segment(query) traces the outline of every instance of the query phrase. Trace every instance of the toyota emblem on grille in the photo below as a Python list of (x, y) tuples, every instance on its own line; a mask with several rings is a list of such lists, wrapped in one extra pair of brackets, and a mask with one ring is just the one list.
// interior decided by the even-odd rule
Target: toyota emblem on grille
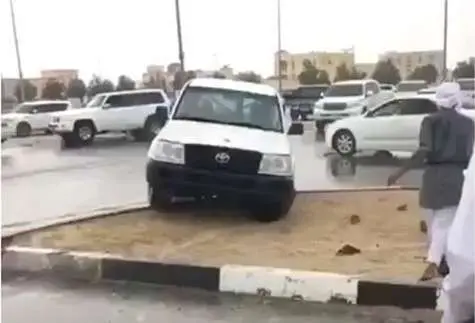
[(216, 162), (220, 164), (224, 164), (228, 163), (231, 157), (230, 156), (230, 155), (225, 152), (221, 152), (217, 154), (216, 154), (215, 158)]

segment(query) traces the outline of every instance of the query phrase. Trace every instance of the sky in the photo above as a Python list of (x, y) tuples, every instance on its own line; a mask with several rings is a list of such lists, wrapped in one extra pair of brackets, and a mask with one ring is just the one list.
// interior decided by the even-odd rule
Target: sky
[[(75, 68), (80, 70), (80, 76), (87, 80), (93, 73), (115, 80), (123, 73), (139, 80), (148, 64), (166, 65), (178, 61), (177, 40), (174, 0), (14, 0), (17, 26), (24, 77), (38, 77), (41, 69)], [(340, 50), (354, 46), (357, 62), (376, 62), (378, 54), (391, 50), (403, 51), (441, 49), (443, 45), (443, 0), (281, 0), (282, 20), (282, 48), (290, 52), (327, 51)], [(273, 56), (277, 48), (277, 0), (180, 0), (180, 6), (186, 69), (212, 70), (228, 64), (237, 71), (253, 70), (265, 76), (273, 74)], [(449, 0), (448, 66), (453, 67), (456, 62), (475, 55), (475, 0)], [(14, 77), (18, 75), (8, 0), (1, 0), (0, 5), (0, 71), (4, 77)]]

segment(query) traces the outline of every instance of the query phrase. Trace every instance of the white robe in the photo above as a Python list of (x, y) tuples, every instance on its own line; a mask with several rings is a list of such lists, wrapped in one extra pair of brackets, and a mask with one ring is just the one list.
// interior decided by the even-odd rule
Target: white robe
[(444, 314), (442, 320), (443, 323), (459, 323), (469, 319), (474, 316), (475, 250), (475, 220), (475, 152), (471, 158), (469, 165), (465, 173), (465, 177), (462, 194), (455, 218), (449, 231), (447, 245), (447, 261), (450, 269), (450, 273), (445, 279), (443, 285), (443, 290), (445, 295)]

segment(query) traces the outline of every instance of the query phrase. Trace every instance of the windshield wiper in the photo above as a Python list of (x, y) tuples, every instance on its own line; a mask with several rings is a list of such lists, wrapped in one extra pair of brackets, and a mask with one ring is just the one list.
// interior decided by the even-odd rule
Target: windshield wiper
[(229, 121), (231, 122), (221, 122), (221, 123), (229, 125), (240, 126), (257, 129), (269, 131), (278, 131), (277, 129), (269, 128), (265, 127), (255, 124), (247, 122), (235, 122)]
[(195, 121), (204, 122), (217, 123), (217, 121), (215, 120), (205, 118), (201, 117), (193, 116), (183, 115), (181, 116), (175, 116), (174, 119), (177, 120), (184, 120)]

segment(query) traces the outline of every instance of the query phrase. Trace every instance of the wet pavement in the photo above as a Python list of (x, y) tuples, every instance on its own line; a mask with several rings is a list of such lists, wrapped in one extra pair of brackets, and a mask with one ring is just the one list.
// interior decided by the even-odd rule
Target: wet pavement
[(430, 311), (405, 311), (394, 308), (363, 308), (354, 306), (313, 304), (239, 296), (218, 294), (184, 289), (159, 288), (147, 286), (127, 285), (95, 284), (55, 282), (43, 279), (22, 278), (24, 279), (8, 279), (2, 283), (2, 321), (10, 323), (30, 323), (33, 319), (39, 322), (100, 323), (164, 322), (175, 323), (206, 323), (221, 322), (236, 323), (240, 322), (305, 323), (309, 322), (330, 323), (355, 323), (440, 322), (440, 314)]
[[(111, 136), (97, 139), (92, 146), (79, 149), (62, 149), (58, 136), (39, 136), (21, 139), (17, 138), (8, 141), (2, 145), (2, 216), (3, 226), (19, 226), (40, 220), (89, 211), (100, 208), (146, 202), (145, 168), (147, 144), (134, 142), (123, 136)], [(350, 159), (344, 159), (336, 155), (325, 157), (327, 150), (321, 138), (312, 131), (306, 131), (304, 135), (290, 138), (296, 161), (296, 189), (302, 190), (326, 189), (384, 185), (388, 176), (400, 162), (387, 157), (378, 158), (367, 156)], [(415, 186), (420, 185), (420, 170), (413, 170), (400, 180), (400, 184)]]

